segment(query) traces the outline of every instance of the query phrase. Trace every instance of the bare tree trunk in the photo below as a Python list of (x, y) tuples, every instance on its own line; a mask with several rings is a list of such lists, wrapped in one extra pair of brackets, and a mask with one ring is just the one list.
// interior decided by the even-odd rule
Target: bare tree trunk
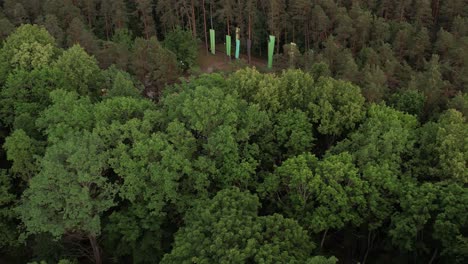
[(148, 25), (147, 18), (143, 13), (142, 11), (143, 20), (144, 28), (144, 30), (146, 39), (149, 39), (149, 34)]
[(402, 20), (403, 21), (404, 14), (405, 12), (405, 8), (403, 4), (401, 4), (400, 15), (400, 19), (399, 17), (401, 23)]
[(293, 31), (292, 34), (292, 42), (296, 43), (295, 38), (295, 25), (293, 22), (292, 31)]
[(192, 33), (194, 38), (196, 38), (197, 37), (196, 26), (195, 8), (195, 4), (194, 0), (191, 0), (191, 13), (192, 29), (193, 30)]
[(205, 4), (205, 0), (202, 0), (203, 13), (204, 21), (204, 30), (205, 42), (206, 54), (210, 53), (209, 52), (208, 45), (207, 28), (206, 13)]
[(98, 264), (102, 264), (102, 261), (99, 246), (97, 242), (96, 237), (93, 235), (89, 235), (88, 238), (90, 242), (93, 251), (94, 259), (95, 263)]
[(327, 228), (324, 233), (322, 237), (321, 244), (320, 245), (320, 249), (322, 249), (325, 241), (325, 239), (329, 229)]
[(91, 30), (92, 26), (91, 10), (91, 8), (90, 3), (91, 5), (90, 1), (87, 1), (88, 13), (87, 11), (88, 24)]
[(248, 63), (251, 64), (251, 46), (252, 42), (251, 29), (251, 14), (249, 11), (248, 26), (248, 39), (247, 43), (248, 55)]
[(307, 51), (309, 48), (308, 31), (308, 27), (306, 23), (304, 23), (304, 35), (305, 41), (304, 46), (305, 44), (305, 50)]
[(110, 36), (110, 31), (108, 17), (106, 13), (105, 18), (105, 25), (106, 23), (105, 27), (106, 31), (106, 37), (108, 41)]
[(279, 31), (278, 34), (276, 42), (276, 54), (279, 54), (280, 48), (280, 41), (281, 31)]
[(434, 0), (432, 3), (432, 15), (435, 22), (437, 22), (437, 19), (439, 15), (439, 12), (440, 0)]
[(438, 253), (438, 249), (436, 248), (429, 262), (428, 263), (428, 264), (432, 264), (436, 258)]
[(367, 243), (367, 247), (365, 255), (363, 259), (362, 264), (365, 264), (367, 260), (369, 252), (373, 243), (373, 239), (371, 239), (372, 233), (372, 231), (370, 231), (368, 232)]

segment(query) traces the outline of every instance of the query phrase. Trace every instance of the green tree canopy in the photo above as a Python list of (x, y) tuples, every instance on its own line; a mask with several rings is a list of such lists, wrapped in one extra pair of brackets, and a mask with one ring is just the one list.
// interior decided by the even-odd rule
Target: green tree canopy
[(81, 95), (97, 95), (99, 91), (98, 91), (101, 80), (101, 73), (95, 58), (87, 54), (84, 49), (77, 45), (75, 45), (62, 53), (62, 54), (53, 65), (54, 72), (56, 75), (55, 80), (58, 88), (70, 91), (74, 91)]
[(180, 65), (179, 67), (184, 70), (187, 70), (191, 68), (195, 65), (198, 53), (198, 45), (197, 40), (193, 38), (192, 33), (184, 30), (179, 27), (174, 30), (168, 33), (164, 41), (164, 47), (171, 51), (175, 54)]
[(258, 216), (257, 211), (260, 204), (256, 196), (235, 188), (219, 191), (214, 198), (198, 205), (186, 216), (186, 226), (177, 232), (174, 247), (171, 252), (164, 257), (162, 263), (191, 263), (195, 261), (199, 263), (243, 263), (247, 262), (262, 263), (284, 262), (291, 263), (306, 263), (315, 247), (306, 233), (294, 220), (285, 218), (280, 215), (264, 216)]
[(17, 69), (30, 70), (48, 66), (53, 60), (57, 53), (55, 46), (55, 39), (49, 34), (45, 28), (34, 25), (25, 24), (16, 29), (13, 33), (8, 36), (0, 50), (0, 84), (2, 84), (6, 81), (7, 77), (12, 71)]
[(426, 124), (420, 129), (419, 134), (418, 142), (420, 146), (415, 157), (416, 167), (415, 166), (417, 176), (427, 179), (430, 178), (436, 178), (442, 180), (448, 180), (458, 182), (465, 185), (468, 181), (467, 161), (468, 153), (468, 126), (466, 122), (466, 118), (459, 112), (453, 109), (450, 109), (440, 116), (438, 122), (430, 122)]

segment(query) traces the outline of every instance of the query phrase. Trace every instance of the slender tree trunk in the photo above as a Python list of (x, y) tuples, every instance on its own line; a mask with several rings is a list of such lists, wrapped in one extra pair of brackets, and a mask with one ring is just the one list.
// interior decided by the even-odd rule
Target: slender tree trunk
[(191, 32), (192, 32), (192, 36), (193, 36), (194, 28), (193, 30), (193, 25), (190, 12), (188, 11), (185, 12), (185, 16), (187, 19), (188, 27)]
[(141, 10), (141, 13), (143, 21), (145, 36), (146, 39), (149, 39), (149, 35), (148, 24), (146, 15), (143, 12), (143, 10)]
[(91, 6), (90, 6), (91, 4), (89, 0), (87, 2), (88, 13), (87, 11), (88, 24), (91, 30), (92, 26), (91, 10)]
[(363, 259), (362, 264), (365, 264), (367, 260), (369, 252), (371, 248), (373, 243), (373, 239), (371, 238), (372, 236), (372, 231), (370, 231), (368, 232), (367, 243), (367, 247), (365, 255)]
[(211, 29), (215, 29), (213, 27), (213, 12), (212, 1), (210, 1), (210, 15)]
[(193, 29), (192, 33), (194, 38), (196, 38), (197, 37), (196, 26), (195, 8), (195, 4), (194, 0), (191, 0), (191, 13), (192, 29)]
[(400, 5), (402, 5), (400, 11), (400, 22), (403, 21), (404, 14), (405, 12), (405, 8), (403, 4)]
[(106, 13), (105, 17), (105, 21), (106, 37), (108, 41), (110, 36), (110, 31), (108, 17)]
[(292, 42), (296, 43), (295, 38), (295, 25), (293, 22), (292, 31)]
[(329, 229), (327, 228), (324, 232), (324, 234), (323, 234), (320, 246), (320, 249), (322, 249), (325, 241), (326, 237), (327, 234)]
[(439, 16), (439, 12), (440, 0), (434, 0), (432, 3), (432, 15), (435, 22), (437, 22), (438, 16)]
[(279, 54), (280, 46), (280, 37), (281, 33), (279, 30), (276, 42), (276, 54)]
[(308, 40), (308, 28), (306, 22), (304, 24), (304, 42), (305, 50), (308, 50), (309, 45)]
[(97, 242), (96, 237), (93, 235), (89, 235), (88, 238), (90, 242), (93, 251), (94, 259), (96, 264), (102, 264), (102, 261), (99, 246)]
[(204, 28), (205, 44), (206, 54), (210, 53), (209, 52), (208, 45), (207, 28), (206, 13), (205, 4), (205, 0), (202, 0), (202, 5), (204, 21)]
[(251, 15), (249, 12), (248, 27), (248, 38), (251, 39), (252, 39), (251, 32)]
[(250, 45), (250, 47), (248, 47), (248, 59), (248, 63), (251, 64), (251, 52), (252, 46), (251, 48), (252, 43), (251, 24), (251, 14), (249, 11), (248, 24), (248, 46)]
[(434, 251), (434, 252), (429, 262), (428, 263), (428, 264), (432, 264), (436, 258), (438, 253), (438, 249), (436, 248)]

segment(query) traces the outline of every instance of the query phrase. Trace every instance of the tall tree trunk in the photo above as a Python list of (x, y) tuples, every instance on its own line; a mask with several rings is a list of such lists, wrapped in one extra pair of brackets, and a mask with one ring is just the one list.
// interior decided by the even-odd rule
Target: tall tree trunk
[(277, 35), (276, 44), (276, 54), (279, 54), (280, 46), (280, 38), (281, 32), (279, 31)]
[(292, 31), (292, 42), (296, 43), (295, 38), (295, 25), (293, 22)]
[(432, 5), (432, 15), (435, 23), (437, 23), (440, 9), (440, 0), (433, 0)]
[(305, 20), (304, 27), (304, 39), (305, 37), (304, 42), (305, 50), (307, 51), (309, 48), (308, 31), (308, 27), (306, 23), (306, 22)]
[(367, 243), (367, 247), (365, 255), (363, 259), (362, 264), (365, 264), (367, 260), (369, 253), (372, 249), (373, 247), (375, 236), (372, 236), (372, 231), (368, 231)]
[(320, 249), (322, 249), (325, 241), (326, 237), (327, 234), (329, 229), (327, 228), (324, 232), (324, 234), (323, 234), (320, 246)]
[(88, 13), (87, 11), (88, 24), (90, 29), (92, 28), (92, 24), (91, 11), (91, 3), (89, 2), (92, 2), (88, 0), (87, 3), (87, 7), (88, 11), (87, 9)]
[(93, 235), (89, 235), (88, 238), (90, 242), (93, 251), (94, 259), (96, 264), (102, 264), (102, 261), (99, 246), (97, 242), (96, 237)]
[(428, 264), (432, 264), (436, 258), (438, 253), (438, 249), (436, 248), (429, 262), (428, 263)]
[(204, 30), (205, 42), (206, 54), (210, 53), (209, 52), (208, 45), (207, 28), (206, 13), (205, 4), (205, 0), (202, 0), (202, 5), (204, 21)]
[(197, 37), (196, 26), (195, 8), (195, 4), (194, 0), (191, 0), (191, 13), (192, 29), (193, 30), (192, 33), (194, 38), (196, 38)]
[(252, 39), (251, 32), (251, 15), (249, 12), (248, 27), (248, 38), (251, 39)]
[(401, 5), (400, 14), (400, 19), (399, 17), (400, 22), (404, 20), (403, 19), (405, 11), (405, 7), (402, 3)]
[(148, 23), (146, 17), (144, 19), (144, 27), (145, 35), (146, 39), (149, 39), (149, 34)]
[(214, 29), (213, 24), (213, 12), (212, 1), (210, 1), (210, 15), (211, 29)]
[(105, 16), (105, 25), (106, 35), (106, 39), (109, 40), (110, 35), (109, 20), (107, 14)]
[(252, 42), (251, 25), (251, 14), (249, 11), (248, 24), (248, 39), (247, 43), (248, 55), (248, 62), (250, 65), (251, 61), (251, 46)]

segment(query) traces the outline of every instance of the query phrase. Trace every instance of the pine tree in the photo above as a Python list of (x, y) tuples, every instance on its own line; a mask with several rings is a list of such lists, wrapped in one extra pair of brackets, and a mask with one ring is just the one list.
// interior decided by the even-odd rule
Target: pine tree
[(226, 24), (226, 35), (231, 35), (231, 32), (233, 21), (235, 14), (234, 15), (235, 9), (235, 2), (232, 0), (217, 0), (216, 5), (216, 15), (220, 21), (226, 21), (225, 26)]
[(66, 32), (67, 34), (67, 41), (68, 48), (76, 44), (80, 44), (88, 53), (93, 54), (97, 54), (98, 48), (96, 38), (93, 33), (89, 31), (84, 24), (79, 18), (74, 18), (70, 24)]
[(363, 94), (369, 102), (379, 102), (383, 100), (386, 93), (388, 89), (386, 85), (387, 79), (385, 74), (378, 65), (366, 65), (362, 71), (363, 79), (362, 84), (363, 90)]
[(157, 4), (156, 9), (160, 20), (164, 29), (166, 33), (171, 31), (175, 29), (177, 25), (181, 26), (183, 24), (182, 21), (181, 17), (179, 15), (179, 2), (177, 1), (165, 0), (161, 0), (157, 2)]
[(107, 39), (109, 40), (113, 34), (114, 31), (126, 27), (127, 22), (128, 18), (127, 9), (124, 0), (102, 0), (101, 5), (100, 11), (101, 15), (104, 20), (105, 30)]
[(78, 0), (78, 5), (82, 11), (83, 14), (86, 19), (89, 28), (91, 28), (94, 26), (97, 13), (97, 9), (96, 4), (97, 6), (97, 0)]
[(0, 42), (7, 38), (10, 33), (13, 32), (15, 27), (14, 26), (7, 18), (0, 18)]
[(330, 20), (320, 5), (315, 5), (313, 9), (312, 8), (311, 21), (311, 26), (313, 34), (313, 39), (315, 47), (318, 48), (318, 44), (324, 41), (325, 41), (328, 36), (328, 29), (330, 25)]
[(18, 26), (29, 22), (29, 17), (26, 10), (23, 5), (23, 4), (15, 0), (5, 0), (4, 3), (3, 9), (5, 14), (14, 25)]
[(293, 22), (292, 37), (293, 42), (297, 42), (300, 38), (298, 37), (299, 33), (294, 30), (298, 29), (302, 29), (304, 47), (305, 51), (310, 49), (311, 35), (311, 29), (310, 22), (311, 14), (313, 7), (312, 2), (307, 0), (292, 0), (288, 6), (288, 12)]
[(138, 15), (142, 24), (143, 35), (146, 39), (150, 39), (151, 37), (156, 36), (156, 28), (154, 19), (153, 14), (153, 5), (151, 0), (135, 0)]
[(287, 23), (286, 12), (286, 5), (285, 0), (270, 0), (268, 6), (268, 11), (267, 15), (268, 21), (268, 26), (270, 33), (276, 37), (276, 53), (279, 54), (279, 52), (282, 34), (285, 28)]
[(36, 22), (39, 24), (44, 26), (47, 30), (55, 39), (58, 46), (60, 47), (63, 45), (65, 36), (64, 32), (60, 25), (58, 18), (54, 15), (53, 14), (49, 14), (44, 17), (39, 18)]
[(356, 32), (353, 26), (353, 22), (351, 18), (349, 16), (346, 9), (344, 8), (339, 8), (339, 11), (337, 15), (336, 21), (336, 25), (334, 30), (336, 35), (337, 41), (341, 43), (344, 47), (348, 46), (349, 41), (356, 33)]
[(414, 0), (412, 6), (412, 20), (417, 24), (424, 27), (431, 28), (434, 22), (432, 14), (431, 1), (429, 0)]

